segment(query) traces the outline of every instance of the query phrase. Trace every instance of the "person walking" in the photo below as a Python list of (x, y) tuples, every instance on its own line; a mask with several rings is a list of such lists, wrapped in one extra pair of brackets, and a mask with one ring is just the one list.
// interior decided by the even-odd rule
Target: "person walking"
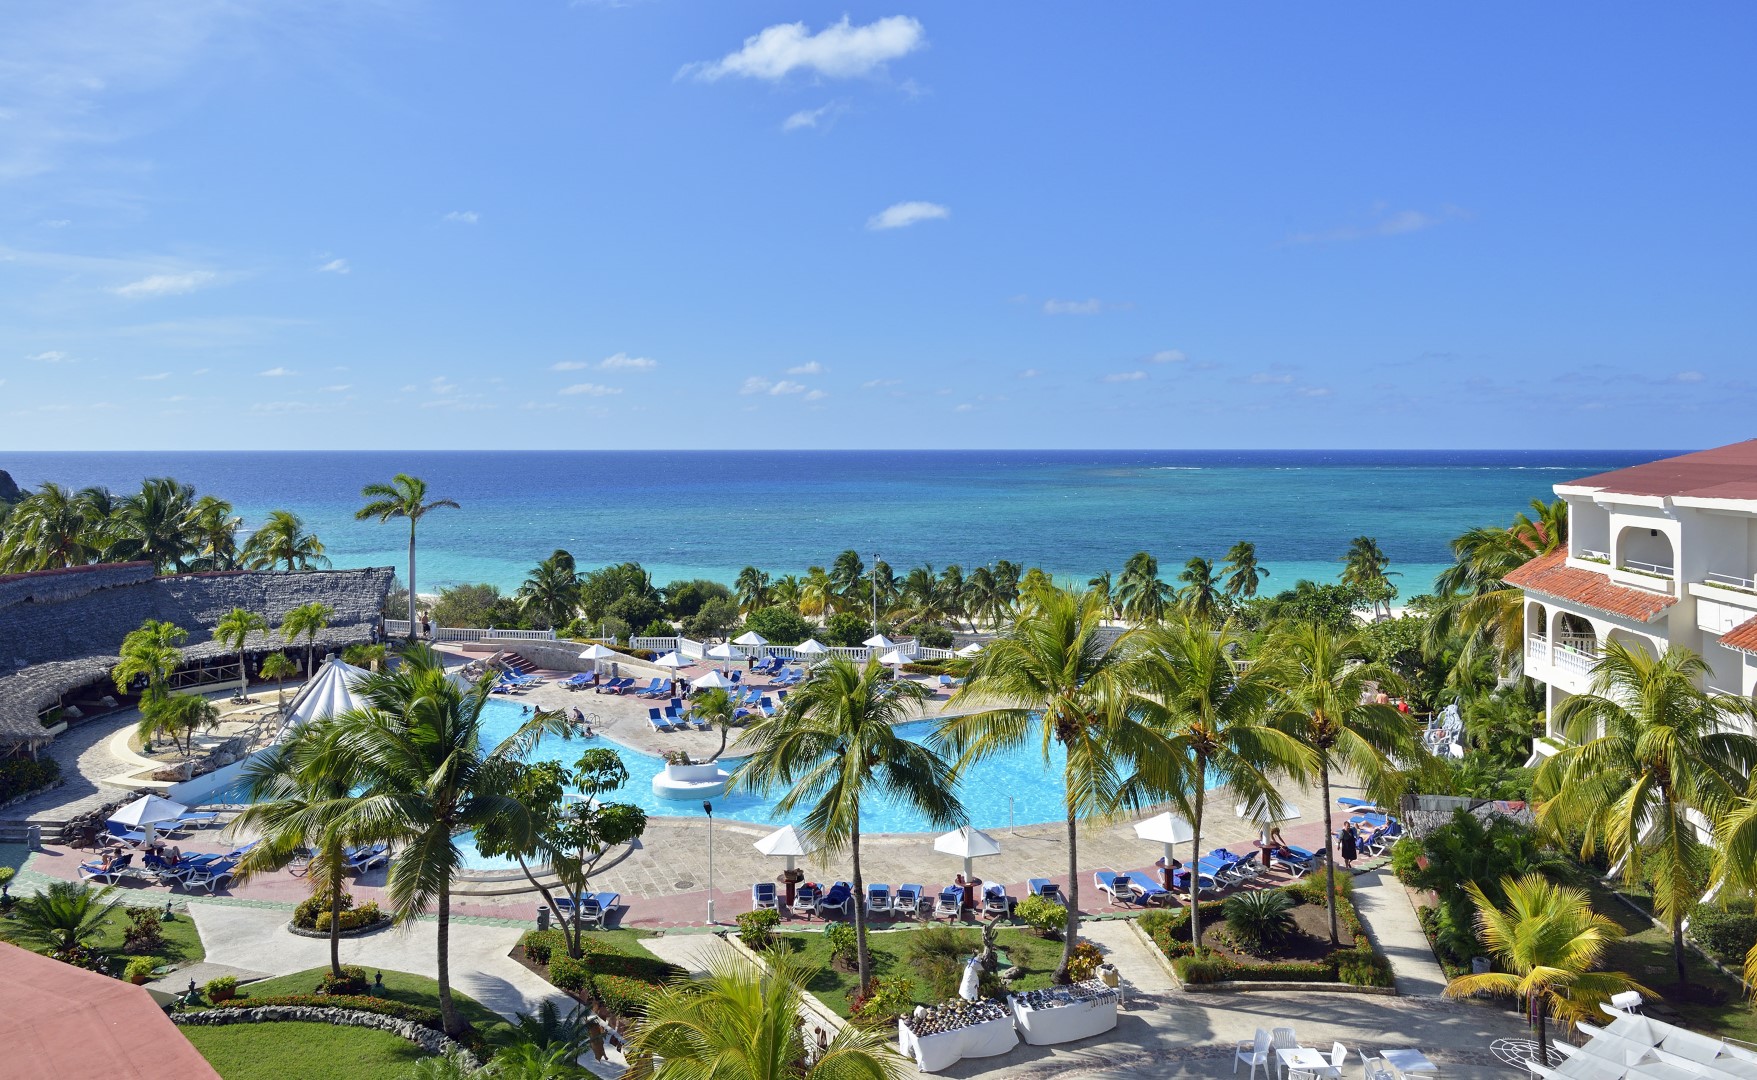
[(1353, 872), (1353, 863), (1358, 855), (1358, 837), (1354, 826), (1351, 822), (1345, 825), (1339, 836), (1340, 850), (1341, 857), (1349, 871)]

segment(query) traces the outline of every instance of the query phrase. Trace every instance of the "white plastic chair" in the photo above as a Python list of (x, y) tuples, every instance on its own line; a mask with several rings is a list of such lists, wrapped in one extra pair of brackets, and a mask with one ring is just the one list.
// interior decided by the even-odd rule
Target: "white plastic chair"
[(1262, 1028), (1258, 1028), (1252, 1041), (1239, 1041), (1235, 1046), (1234, 1076), (1241, 1061), (1249, 1063), (1251, 1067), (1250, 1078), (1254, 1080), (1257, 1069), (1264, 1066), (1267, 1072), (1273, 1069), (1270, 1056), (1270, 1034)]
[(1397, 1070), (1381, 1057), (1367, 1057), (1363, 1050), (1363, 1080), (1400, 1080)]
[(1277, 1076), (1281, 1075), (1281, 1060), (1279, 1055), (1272, 1052), (1284, 1049), (1292, 1049), (1297, 1048), (1301, 1045), (1298, 1041), (1293, 1027), (1275, 1027), (1271, 1033), (1271, 1066)]
[(1290, 1069), (1289, 1080), (1317, 1080), (1321, 1077), (1331, 1080), (1339, 1080), (1342, 1068), (1348, 1054), (1347, 1048), (1339, 1042), (1335, 1042), (1330, 1054), (1328, 1067), (1313, 1069)]

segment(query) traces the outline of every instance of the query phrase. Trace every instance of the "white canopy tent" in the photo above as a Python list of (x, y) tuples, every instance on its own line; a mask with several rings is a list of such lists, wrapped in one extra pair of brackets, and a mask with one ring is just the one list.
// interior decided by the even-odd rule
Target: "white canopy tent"
[(1162, 844), (1164, 857), (1168, 866), (1172, 862), (1175, 843), (1191, 842), (1194, 838), (1194, 830), (1190, 823), (1182, 817), (1169, 810), (1151, 818), (1135, 823), (1134, 830), (1138, 838)]
[(734, 684), (717, 670), (713, 670), (692, 682), (692, 690), (715, 689), (725, 690), (731, 688)]
[(594, 644), (589, 646), (578, 655), (580, 659), (592, 661), (594, 674), (598, 671), (600, 661), (613, 658), (619, 655), (616, 651), (600, 644)]
[(1671, 1025), (1653, 1018), (1629, 1014), (1601, 1005), (1614, 1019), (1605, 1028), (1581, 1022), (1577, 1028), (1589, 1036), (1589, 1041), (1580, 1049), (1558, 1041), (1551, 1048), (1568, 1056), (1559, 1064), (1549, 1068), (1532, 1062), (1530, 1069), (1534, 1075), (1561, 1080), (1750, 1080), (1757, 1075), (1757, 1051)]
[(1272, 809), (1265, 798), (1259, 798), (1253, 802), (1236, 804), (1235, 811), (1238, 817), (1247, 819), (1265, 828), (1279, 822), (1294, 820), (1302, 817), (1298, 807), (1289, 802), (1283, 801), (1278, 812)]
[(881, 632), (865, 640), (862, 644), (871, 649), (893, 649), (900, 643), (890, 639)]
[(723, 643), (712, 646), (705, 651), (708, 658), (720, 661), (729, 661), (745, 659), (743, 653), (730, 643)]
[(983, 651), (984, 646), (982, 644), (973, 642), (957, 650), (957, 655), (964, 657), (972, 657)]
[(691, 666), (694, 662), (674, 650), (661, 656), (654, 661), (655, 665), (664, 668), (670, 669), (674, 671)]
[(998, 855), (1001, 849), (998, 841), (988, 834), (969, 826), (964, 826), (935, 838), (934, 851), (963, 858), (963, 870), (966, 881), (973, 877), (972, 860), (976, 858)]
[(879, 657), (879, 663), (887, 666), (898, 667), (911, 662), (911, 658), (905, 655), (899, 650), (894, 649)]
[(295, 699), (281, 728), (280, 738), (284, 738), (289, 732), (311, 721), (367, 707), (367, 702), (354, 688), (368, 675), (366, 671), (336, 659), (326, 661)]
[(749, 647), (762, 647), (769, 644), (767, 639), (753, 630), (745, 633), (734, 639), (731, 644)]
[(795, 859), (809, 855), (814, 849), (805, 835), (801, 833), (792, 825), (787, 825), (753, 843), (753, 847), (766, 856), (786, 858), (786, 870), (795, 869)]

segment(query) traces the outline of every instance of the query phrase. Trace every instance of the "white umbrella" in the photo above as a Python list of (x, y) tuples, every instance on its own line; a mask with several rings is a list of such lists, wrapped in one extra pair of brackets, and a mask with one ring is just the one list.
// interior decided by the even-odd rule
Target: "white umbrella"
[(911, 658), (907, 657), (899, 650), (893, 650), (880, 657), (880, 663), (889, 666), (900, 666), (911, 662)]
[(934, 845), (935, 851), (961, 857), (964, 861), (964, 876), (967, 881), (973, 877), (972, 862), (974, 858), (996, 855), (1001, 851), (998, 841), (986, 833), (969, 826), (963, 826), (936, 838)]
[(768, 644), (768, 640), (755, 631), (749, 631), (734, 639), (732, 643), (738, 645), (760, 647)]
[(1189, 822), (1177, 814), (1168, 811), (1134, 824), (1134, 829), (1138, 837), (1144, 840), (1162, 843), (1167, 867), (1172, 862), (1174, 844), (1193, 841), (1194, 831)]
[(1241, 818), (1247, 818), (1260, 826), (1266, 826), (1282, 821), (1294, 820), (1301, 816), (1299, 809), (1291, 803), (1283, 801), (1279, 812), (1274, 812), (1270, 807), (1266, 798), (1260, 798), (1249, 804), (1242, 803), (1236, 805), (1236, 815)]
[(979, 959), (973, 956), (967, 963), (959, 985), (959, 996), (968, 1001), (976, 1001), (980, 993), (980, 968)]
[(712, 670), (706, 675), (692, 682), (692, 689), (698, 690), (705, 689), (729, 689), (735, 685), (716, 670)]
[(890, 639), (883, 634), (879, 633), (865, 640), (862, 644), (868, 648), (879, 649), (892, 649), (899, 643)]
[(612, 658), (618, 655), (616, 651), (600, 644), (594, 644), (589, 646), (578, 655), (580, 659), (592, 661), (593, 665), (593, 671), (597, 673), (599, 661)]
[(823, 655), (829, 652), (829, 648), (814, 638), (809, 638), (794, 648), (796, 653), (810, 656)]
[(743, 659), (743, 655), (732, 645), (728, 643), (722, 643), (708, 649), (706, 655), (712, 659), (724, 661)]
[(654, 661), (657, 666), (675, 670), (691, 666), (695, 662), (685, 657), (675, 650), (665, 654)]
[(787, 870), (793, 870), (796, 858), (809, 855), (814, 850), (805, 836), (792, 825), (787, 825), (755, 842), (753, 846), (761, 853), (768, 856), (785, 857)]
[(957, 650), (957, 655), (964, 657), (971, 657), (983, 651), (984, 646), (982, 644), (973, 642)]
[(146, 795), (120, 809), (108, 821), (131, 828), (141, 828), (159, 822), (174, 820), (187, 811), (187, 806), (156, 795)]

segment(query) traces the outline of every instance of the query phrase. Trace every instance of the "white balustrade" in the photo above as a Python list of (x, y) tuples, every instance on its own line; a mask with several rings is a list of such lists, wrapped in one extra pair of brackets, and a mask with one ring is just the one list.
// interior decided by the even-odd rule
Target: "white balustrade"
[[(529, 641), (553, 641), (558, 639), (554, 630), (524, 630), (485, 628), (455, 628), (434, 626), (432, 630), (432, 640), (446, 642), (476, 642), (494, 640)], [(407, 637), (410, 632), (409, 620), (394, 620), (386, 619), (384, 625), (387, 639), (394, 640)]]
[(1663, 577), (1669, 578), (1673, 576), (1674, 570), (1673, 566), (1632, 559), (1624, 559), (1621, 569), (1657, 575)]
[(1548, 663), (1550, 659), (1550, 651), (1548, 639), (1542, 636), (1528, 636), (1526, 654), (1528, 663)]
[(1749, 577), (1710, 571), (1705, 576), (1705, 584), (1725, 586), (1749, 592), (1757, 592), (1757, 579)]

